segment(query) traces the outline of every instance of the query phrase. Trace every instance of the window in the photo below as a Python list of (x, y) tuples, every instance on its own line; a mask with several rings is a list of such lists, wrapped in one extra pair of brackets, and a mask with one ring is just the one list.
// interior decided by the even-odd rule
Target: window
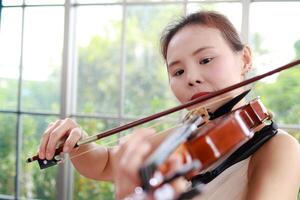
[[(85, 178), (71, 168), (55, 167), (40, 171), (36, 163), (26, 164), (25, 159), (35, 154), (42, 134), (49, 123), (61, 117), (72, 117), (91, 135), (166, 109), (178, 105), (169, 88), (165, 64), (159, 53), (159, 39), (164, 27), (179, 16), (201, 10), (215, 10), (226, 15), (242, 35), (250, 35), (246, 40), (253, 50), (254, 60), (254, 69), (252, 75), (262, 73), (300, 57), (300, 29), (298, 25), (300, 1), (287, 2), (283, 1), (265, 2), (255, 1), (247, 4), (245, 1), (231, 0), (226, 1), (220, 0), (199, 1), (185, 0), (78, 0), (74, 2), (69, 0), (1, 0), (0, 5), (0, 120), (0, 154), (3, 164), (0, 165), (0, 199), (22, 198), (27, 199), (113, 199), (114, 188), (112, 183), (93, 181)], [(297, 98), (300, 94), (299, 68), (295, 68), (271, 77), (255, 84), (254, 96), (260, 95), (264, 103), (276, 114), (275, 119), (281, 127), (300, 140), (300, 105)], [(158, 130), (163, 130), (179, 120), (183, 113), (177, 113), (162, 119), (163, 123)], [(98, 142), (109, 146), (117, 144), (120, 134), (104, 139)], [(64, 98), (69, 100), (64, 103)]]

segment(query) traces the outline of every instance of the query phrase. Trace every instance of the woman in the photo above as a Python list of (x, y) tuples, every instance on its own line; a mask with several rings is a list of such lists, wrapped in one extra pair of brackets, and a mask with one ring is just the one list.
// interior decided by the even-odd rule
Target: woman
[[(230, 22), (223, 16), (214, 12), (199, 12), (184, 18), (168, 29), (162, 39), (162, 53), (167, 66), (171, 90), (181, 103), (185, 103), (195, 98), (208, 93), (213, 92), (242, 81), (246, 73), (251, 69), (252, 63), (251, 51), (248, 47), (242, 44), (236, 31)], [(245, 160), (234, 165), (226, 170), (212, 182), (207, 184), (205, 197), (213, 199), (296, 199), (298, 194), (300, 179), (300, 148), (298, 142), (289, 135), (279, 131), (279, 133), (262, 146), (251, 156)], [(86, 156), (77, 158), (72, 160), (75, 167), (79, 172), (87, 177), (99, 180), (113, 180), (116, 185), (116, 192), (117, 198), (122, 198), (133, 192), (134, 188), (140, 184), (138, 170), (147, 156), (153, 149), (157, 142), (149, 138), (156, 132), (151, 129), (137, 129), (133, 135), (119, 146), (113, 149), (99, 148)], [(64, 146), (64, 152), (74, 155), (92, 148), (96, 144), (92, 144), (76, 149), (72, 149), (76, 142), (85, 135), (74, 121), (67, 119), (52, 124), (44, 134), (41, 144), (39, 154), (41, 159), (45, 158), (49, 159), (53, 156), (55, 146), (60, 139), (66, 135), (68, 136)], [(209, 111), (213, 112), (222, 102), (209, 107)], [(238, 93), (233, 91), (230, 95), (233, 97)], [(179, 163), (173, 157), (174, 164)], [(242, 106), (243, 102), (236, 106)]]

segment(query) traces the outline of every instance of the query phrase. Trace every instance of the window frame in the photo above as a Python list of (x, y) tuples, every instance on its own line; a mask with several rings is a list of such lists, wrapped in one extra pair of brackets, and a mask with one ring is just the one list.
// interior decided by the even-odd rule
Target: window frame
[[(21, 198), (20, 191), (20, 178), (22, 174), (21, 165), (22, 132), (21, 127), (21, 118), (23, 114), (34, 116), (54, 116), (62, 119), (68, 117), (74, 118), (79, 117), (98, 119), (112, 119), (118, 121), (120, 125), (123, 121), (133, 120), (125, 117), (123, 111), (125, 88), (123, 84), (125, 80), (126, 50), (125, 40), (126, 26), (126, 10), (129, 5), (151, 5), (155, 4), (159, 5), (172, 4), (182, 4), (185, 15), (188, 3), (199, 3), (240, 2), (242, 5), (242, 27), (241, 34), (243, 42), (247, 43), (249, 36), (249, 14), (250, 4), (253, 2), (288, 2), (283, 0), (222, 0), (200, 1), (192, 1), (187, 0), (177, 1), (152, 2), (146, 1), (126, 2), (126, 0), (113, 3), (87, 3), (83, 4), (77, 3), (73, 0), (68, 0), (63, 4), (27, 5), (24, 0), (22, 5), (14, 5), (4, 6), (2, 0), (0, 0), (0, 20), (2, 8), (11, 7), (22, 7), (22, 20), (21, 43), (21, 53), (20, 58), (18, 83), (17, 106), (16, 110), (0, 110), (0, 114), (15, 114), (17, 118), (15, 138), (16, 138), (16, 166), (15, 189), (15, 196), (0, 194), (0, 198), (10, 199)], [(77, 79), (77, 61), (75, 49), (76, 46), (75, 41), (76, 8), (80, 6), (90, 6), (92, 5), (96, 6), (107, 5), (122, 5), (122, 11), (121, 46), (120, 54), (121, 56), (119, 81), (121, 86), (118, 104), (118, 116), (105, 116), (100, 114), (94, 115), (76, 113)], [(64, 24), (62, 68), (60, 90), (60, 113), (42, 112), (35, 112), (23, 111), (21, 107), (22, 75), (23, 66), (22, 63), (23, 56), (24, 18), (24, 10), (28, 7), (32, 7), (33, 6), (37, 7), (50, 6), (64, 6)], [(57, 181), (57, 199), (73, 199), (73, 169), (69, 160), (64, 164), (59, 166), (59, 175)], [(300, 124), (289, 125), (285, 124), (278, 125), (285, 130), (300, 131)], [(287, 0), (290, 2), (300, 2), (299, 0)], [(0, 32), (1, 30), (1, 23), (0, 25)]]

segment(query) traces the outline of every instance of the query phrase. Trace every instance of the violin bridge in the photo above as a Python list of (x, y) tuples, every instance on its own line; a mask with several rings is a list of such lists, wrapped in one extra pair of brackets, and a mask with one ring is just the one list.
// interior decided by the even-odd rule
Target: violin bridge
[(199, 108), (197, 108), (188, 112), (186, 116), (185, 116), (183, 121), (186, 121), (191, 119), (195, 116), (201, 116), (201, 117), (203, 120), (205, 124), (209, 122), (209, 119), (210, 117), (207, 109), (203, 107)]

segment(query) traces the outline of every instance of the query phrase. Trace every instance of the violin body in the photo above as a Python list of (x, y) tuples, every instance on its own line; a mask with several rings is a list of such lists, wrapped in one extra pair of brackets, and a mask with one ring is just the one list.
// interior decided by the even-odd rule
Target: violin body
[(264, 125), (264, 121), (270, 118), (270, 115), (267, 110), (258, 98), (253, 100), (248, 104), (214, 120), (213, 120), (202, 126), (198, 130), (197, 136), (183, 144), (183, 148), (185, 151), (185, 161), (196, 159), (200, 161), (202, 168), (200, 169), (204, 169), (211, 165), (230, 152), (234, 151), (252, 137), (254, 133)]

